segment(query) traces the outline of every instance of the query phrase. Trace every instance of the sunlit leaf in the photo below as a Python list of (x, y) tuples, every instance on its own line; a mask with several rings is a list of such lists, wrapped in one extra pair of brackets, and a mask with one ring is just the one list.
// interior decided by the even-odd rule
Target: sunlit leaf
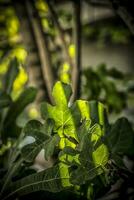
[(73, 44), (72, 43), (69, 47), (69, 54), (71, 58), (74, 58), (75, 56), (75, 45)]
[(68, 104), (72, 91), (70, 85), (65, 84), (60, 82), (57, 82), (54, 87), (53, 90), (52, 95), (54, 99), (55, 105), (56, 106), (53, 106), (45, 102), (42, 104), (41, 109), (42, 117), (45, 119), (53, 119), (55, 123), (55, 129), (57, 130), (60, 137), (64, 137), (65, 135), (69, 137), (69, 136), (76, 137), (76, 133), (75, 132), (76, 126), (80, 121), (80, 112), (76, 109), (74, 109), (74, 106), (69, 107)]
[(24, 85), (24, 83), (25, 85), (28, 79), (28, 75), (24, 69), (23, 67), (19, 67), (19, 71), (18, 75), (15, 80), (13, 86), (13, 90), (16, 91), (21, 90), (21, 89)]

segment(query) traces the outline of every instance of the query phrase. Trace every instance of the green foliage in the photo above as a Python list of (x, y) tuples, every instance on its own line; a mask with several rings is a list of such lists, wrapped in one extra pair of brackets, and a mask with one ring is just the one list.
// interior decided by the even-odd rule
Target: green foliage
[(119, 155), (134, 155), (134, 148), (133, 150), (132, 146), (134, 142), (134, 138), (133, 131), (131, 125), (126, 118), (122, 118), (118, 120), (117, 120), (115, 124), (111, 127), (111, 129), (107, 138), (107, 143), (109, 148), (112, 155), (117, 155), (119, 152)]
[[(34, 101), (34, 100), (36, 96), (36, 89), (31, 87), (32, 88), (27, 88), (23, 90), (23, 91), (20, 95), (16, 100), (13, 100), (12, 93), (13, 89), (13, 85), (19, 72), (19, 64), (16, 58), (12, 60), (9, 66), (9, 68), (7, 72), (3, 78), (2, 85), (2, 89), (0, 92), (0, 109), (2, 109), (1, 115), (0, 128), (0, 137), (6, 142), (8, 137), (10, 138), (14, 137), (18, 137), (21, 129), (17, 124), (17, 119), (20, 114), (21, 114), (28, 104), (29, 104)], [(5, 106), (7, 108), (4, 110)]]
[[(46, 122), (45, 124), (41, 124), (39, 121), (33, 120), (29, 122), (28, 123), (25, 127), (23, 131), (26, 137), (20, 146), (21, 148), (21, 152), (22, 156), (25, 161), (30, 162), (34, 161), (35, 158), (38, 154), (44, 147), (45, 151), (45, 158), (47, 159), (53, 155), (54, 149), (54, 148), (57, 144), (59, 140), (58, 134), (52, 137), (52, 132), (53, 124), (50, 122)], [(26, 142), (27, 137), (31, 137), (35, 140), (30, 144), (25, 145), (25, 140)]]
[(131, 34), (128, 29), (125, 28), (123, 24), (117, 20), (113, 21), (115, 20), (113, 18), (112, 22), (107, 20), (103, 20), (98, 22), (98, 23), (91, 25), (90, 26), (87, 24), (83, 26), (83, 33), (86, 38), (92, 40), (97, 41), (99, 45), (116, 44), (127, 44), (131, 42)]
[[(15, 125), (17, 118), (22, 112), (25, 108), (25, 107), (31, 103), (32, 103), (36, 96), (36, 92), (37, 92), (35, 88), (30, 87), (26, 89), (22, 92), (22, 93), (18, 98), (16, 101), (14, 101), (8, 111), (4, 121), (4, 133), (5, 131), (4, 135), (9, 132), (7, 131), (10, 130), (10, 131), (15, 133), (13, 133), (14, 136), (19, 133), (18, 132), (16, 128), (16, 131), (13, 129), (18, 127), (15, 127)], [(11, 132), (10, 135), (11, 137)]]
[(68, 179), (69, 179), (68, 174), (65, 173), (61, 175), (60, 170), (64, 171), (64, 165), (58, 165), (46, 170), (29, 176), (20, 180), (21, 181), (17, 181), (11, 186), (10, 190), (6, 191), (4, 200), (5, 199), (10, 199), (11, 197), (14, 198), (14, 195), (18, 194), (21, 195), (32, 193), (32, 192), (44, 190), (52, 192), (58, 192), (64, 189), (65, 188), (61, 185), (63, 184), (67, 185)]
[[(94, 100), (98, 100), (104, 103), (108, 106), (108, 110), (111, 112), (119, 113), (120, 112), (125, 108), (127, 107), (128, 93), (129, 95), (127, 87), (124, 87), (124, 85), (127, 85), (127, 75), (124, 74), (118, 70), (114, 68), (110, 69), (107, 69), (105, 64), (100, 64), (102, 65), (97, 66), (97, 69), (88, 68), (84, 70), (83, 71), (83, 83), (84, 81), (82, 88), (83, 91), (82, 94), (84, 96), (89, 100), (94, 99)], [(125, 82), (126, 80), (126, 84)]]
[[(83, 100), (77, 100), (70, 106), (70, 98), (72, 93), (71, 86), (58, 81), (54, 86), (52, 93), (55, 105), (51, 105), (45, 102), (41, 103), (41, 113), (43, 118), (41, 122), (36, 120), (31, 120), (25, 125), (19, 138), (17, 139), (7, 164), (7, 172), (1, 181), (3, 183), (1, 189), (1, 199), (5, 200), (8, 199), (20, 198), (21, 196), (26, 195), (40, 191), (47, 191), (51, 193), (55, 193), (72, 189), (70, 190), (84, 199), (95, 199), (104, 195), (112, 184), (116, 182), (117, 172), (123, 173), (127, 172), (131, 173), (124, 162), (124, 156), (133, 156), (134, 152), (133, 148), (134, 142), (134, 132), (128, 120), (124, 118), (119, 119), (115, 124), (109, 125), (107, 120), (105, 107), (100, 102), (90, 102)], [(44, 157), (47, 159), (51, 158), (55, 156), (56, 160), (53, 166), (40, 172), (35, 172), (31, 174), (27, 175), (22, 174), (22, 169), (25, 171), (30, 168), (33, 164), (37, 155), (44, 148)]]

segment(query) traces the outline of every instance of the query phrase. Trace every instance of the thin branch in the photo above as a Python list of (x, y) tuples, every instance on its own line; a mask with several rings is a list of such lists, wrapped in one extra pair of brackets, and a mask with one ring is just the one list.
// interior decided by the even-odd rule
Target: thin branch
[(58, 16), (50, 1), (51, 0), (47, 0), (47, 2), (49, 9), (51, 15), (54, 22), (59, 33), (59, 34), (63, 47), (66, 57), (66, 59), (67, 61), (72, 68), (73, 64), (71, 57), (70, 57), (67, 44), (65, 40), (64, 34), (64, 30), (62, 28), (60, 23), (58, 19)]
[(71, 103), (72, 102), (77, 98), (80, 96), (80, 91), (81, 79), (81, 75), (80, 77), (81, 73), (81, 0), (76, 0), (78, 1), (74, 1), (73, 6), (74, 4), (74, 35), (75, 51), (75, 64), (72, 71), (72, 80), (73, 94), (71, 99)]
[(134, 18), (131, 14), (130, 11), (129, 13), (125, 6), (120, 5), (119, 2), (115, 4), (114, 1), (112, 1), (113, 7), (115, 11), (120, 17), (121, 19), (122, 17), (122, 19), (128, 27), (132, 34), (134, 35)]
[(51, 103), (53, 103), (53, 100), (51, 94), (52, 89), (54, 82), (54, 77), (52, 67), (50, 53), (48, 47), (48, 43), (46, 37), (44, 37), (44, 32), (43, 34), (41, 23), (38, 17), (38, 13), (36, 11), (36, 16), (35, 18), (34, 13), (33, 6), (30, 1), (26, 1), (27, 13), (28, 11), (29, 18), (31, 22), (32, 26), (33, 32), (34, 33), (37, 45), (40, 59), (42, 72), (43, 73), (43, 77), (46, 85), (48, 96)]
[[(128, 27), (132, 34), (134, 34), (134, 16), (129, 12), (128, 11), (126, 7), (122, 5), (121, 6), (121, 1), (115, 0), (102, 0), (104, 1), (96, 0), (85, 0), (89, 3), (95, 5), (105, 6), (112, 7), (114, 10), (124, 22)], [(131, 8), (131, 5), (130, 6)]]

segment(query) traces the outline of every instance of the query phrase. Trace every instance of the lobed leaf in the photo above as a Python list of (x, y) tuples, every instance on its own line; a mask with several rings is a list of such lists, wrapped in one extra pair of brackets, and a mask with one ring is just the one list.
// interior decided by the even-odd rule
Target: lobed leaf
[(69, 137), (74, 138), (77, 142), (78, 140), (77, 127), (79, 126), (81, 121), (85, 119), (90, 120), (91, 118), (92, 123), (99, 123), (104, 127), (106, 117), (105, 114), (105, 107), (100, 103), (94, 102), (96, 101), (90, 102), (82, 100), (78, 100), (72, 105), (70, 107), (68, 102), (72, 93), (70, 85), (68, 85), (58, 81), (55, 85), (53, 89), (52, 95), (54, 99), (55, 104), (54, 106), (47, 103), (46, 102), (42, 103), (41, 108), (41, 113), (43, 118), (46, 119), (50, 119), (54, 120), (55, 124), (55, 132), (59, 132), (58, 133), (61, 138), (61, 142), (60, 144), (61, 148), (65, 147), (66, 143), (63, 143), (63, 138), (68, 139)]
[(53, 155), (55, 148), (55, 147), (59, 142), (60, 139), (58, 135), (56, 135), (52, 136), (53, 130), (53, 123), (50, 121), (43, 124), (40, 122), (36, 120), (30, 120), (26, 125), (23, 131), (25, 136), (23, 141), (22, 141), (20, 145), (21, 151), (22, 156), (25, 161), (29, 162), (33, 162), (35, 158), (42, 149), (46, 150), (45, 151), (45, 158), (47, 159)]

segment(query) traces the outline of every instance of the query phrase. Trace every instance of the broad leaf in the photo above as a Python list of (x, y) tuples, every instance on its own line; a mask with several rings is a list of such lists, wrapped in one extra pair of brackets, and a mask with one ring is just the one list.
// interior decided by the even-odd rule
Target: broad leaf
[(87, 132), (89, 131), (91, 124), (91, 120), (87, 119), (89, 120), (85, 120), (81, 123), (83, 124), (78, 128), (77, 129), (77, 135), (79, 142), (83, 140), (82, 139)]
[(47, 161), (53, 154), (56, 146), (57, 144), (58, 146), (60, 139), (60, 138), (56, 133), (53, 137), (49, 137), (51, 138), (47, 141), (46, 142), (44, 146), (45, 152), (45, 157)]
[(98, 169), (99, 169), (98, 167), (94, 167), (93, 169), (93, 167), (89, 168), (88, 169), (82, 166), (79, 166), (77, 169), (72, 171), (70, 178), (71, 183), (77, 185), (81, 185), (86, 183), (86, 181), (93, 180), (98, 174)]
[(107, 146), (103, 144), (101, 144), (94, 152), (93, 150), (92, 157), (93, 161), (95, 166), (98, 167), (102, 167), (103, 168), (105, 166), (109, 159), (109, 152)]
[(124, 155), (124, 154), (129, 155), (134, 155), (134, 132), (132, 128), (130, 123), (129, 122), (126, 118), (122, 118), (118, 120), (117, 120), (113, 126), (112, 127), (110, 132), (107, 136), (107, 144), (111, 153), (111, 154), (115, 154)]
[[(86, 101), (82, 100), (78, 100), (71, 106), (68, 105), (69, 100), (72, 92), (71, 89), (70, 85), (65, 84), (60, 82), (57, 82), (54, 87), (53, 90), (52, 95), (55, 103), (55, 107), (45, 102), (41, 105), (41, 109), (42, 117), (45, 119), (53, 119), (55, 123), (55, 131), (58, 132), (58, 133), (61, 138), (60, 146), (63, 148), (67, 145), (69, 141), (68, 141), (70, 137), (76, 139), (74, 140), (78, 141), (77, 132), (77, 128), (82, 120), (87, 119), (89, 121), (90, 117), (94, 124), (95, 122), (100, 123), (103, 127), (105, 123), (105, 110), (104, 106), (100, 103), (96, 103), (95, 101), (91, 102)], [(73, 144), (71, 145), (75, 147)]]
[(53, 123), (50, 122), (52, 121), (48, 121), (43, 124), (40, 122), (36, 120), (30, 120), (26, 125), (23, 131), (25, 135), (24, 140), (20, 143), (21, 153), (24, 160), (28, 162), (33, 162), (35, 158), (42, 149), (46, 150), (45, 151), (45, 158), (47, 159), (53, 155), (55, 148), (55, 147), (59, 142), (59, 136), (57, 135), (52, 136)]
[(9, 199), (13, 199), (22, 195), (25, 195), (33, 192), (45, 190), (45, 191), (54, 192), (59, 192), (68, 187), (71, 187), (71, 185), (69, 181), (69, 175), (67, 166), (63, 164), (60, 164), (56, 166), (43, 171), (29, 176), (12, 184), (6, 192), (5, 190), (5, 192), (2, 199), (5, 200)]
[(72, 106), (73, 107), (68, 107), (68, 102), (70, 98), (72, 91), (70, 85), (64, 84), (60, 82), (57, 82), (54, 87), (53, 90), (52, 95), (54, 99), (55, 105), (56, 106), (53, 106), (45, 102), (42, 104), (41, 109), (42, 117), (45, 119), (53, 119), (55, 123), (55, 129), (58, 130), (58, 134), (62, 137), (66, 136), (65, 135), (69, 136), (76, 137), (75, 134), (76, 125), (80, 122), (80, 113)]
[(90, 180), (96, 176), (104, 172), (103, 171), (103, 170), (109, 159), (109, 153), (107, 147), (101, 142), (98, 144), (100, 145), (96, 145), (98, 141), (102, 141), (101, 140), (102, 135), (103, 137), (103, 132), (98, 124), (96, 124), (92, 127), (86, 132), (85, 133), (78, 147), (78, 148), (80, 151), (79, 159), (81, 164), (81, 167), (78, 168), (76, 172), (77, 174), (77, 171), (82, 170), (83, 167), (84, 169), (82, 173), (84, 173), (83, 175), (86, 179), (83, 178), (83, 181)]

